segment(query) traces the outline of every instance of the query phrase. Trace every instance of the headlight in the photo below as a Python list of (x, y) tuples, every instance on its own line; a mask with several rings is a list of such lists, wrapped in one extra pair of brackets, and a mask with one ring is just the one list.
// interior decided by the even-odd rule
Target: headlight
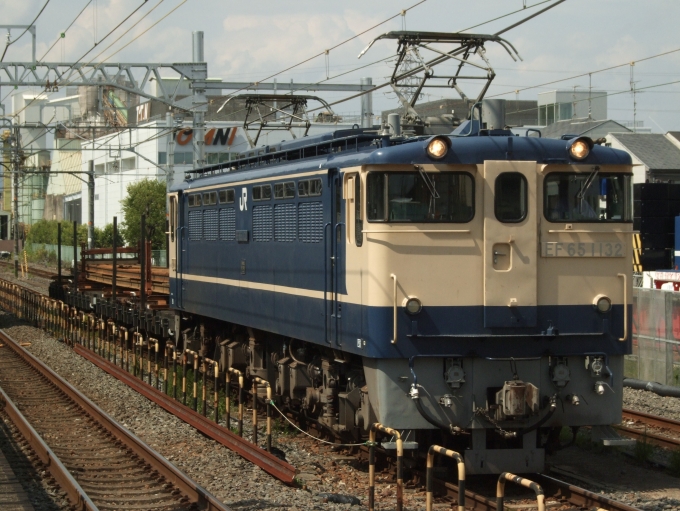
[(427, 155), (431, 158), (437, 160), (444, 158), (446, 155), (450, 146), (450, 140), (446, 137), (435, 137), (427, 144)]
[(574, 160), (581, 161), (587, 158), (593, 146), (593, 143), (591, 139), (587, 137), (579, 137), (572, 142), (569, 147), (569, 154)]
[(422, 304), (420, 300), (415, 297), (409, 297), (404, 300), (403, 305), (407, 313), (411, 315), (415, 315), (419, 313), (422, 309)]
[(606, 313), (610, 311), (612, 306), (610, 298), (604, 295), (597, 295), (593, 301), (593, 304), (599, 313)]

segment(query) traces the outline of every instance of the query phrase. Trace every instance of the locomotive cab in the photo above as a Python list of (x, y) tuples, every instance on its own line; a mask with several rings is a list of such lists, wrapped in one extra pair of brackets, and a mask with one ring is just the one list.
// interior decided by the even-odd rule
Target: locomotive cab
[[(469, 473), (492, 473), (503, 469), (525, 472), (543, 469), (542, 433), (557, 427), (617, 423), (620, 419), (623, 355), (630, 349), (629, 320), (632, 181), (630, 165), (592, 165), (573, 160), (557, 162), (489, 160), (473, 165), (444, 162), (415, 165), (369, 165), (347, 179), (345, 190), (349, 202), (347, 224), (356, 227), (347, 236), (347, 295), (357, 290), (363, 304), (374, 306), (363, 319), (362, 346), (373, 344), (373, 356), (362, 359), (372, 408), (362, 411), (361, 424), (369, 424), (373, 411), (378, 422), (410, 431), (437, 428), (458, 434), (466, 448), (466, 462)], [(516, 151), (534, 140), (512, 140)], [(364, 182), (363, 207), (356, 184)], [(464, 142), (452, 139), (452, 152)]]

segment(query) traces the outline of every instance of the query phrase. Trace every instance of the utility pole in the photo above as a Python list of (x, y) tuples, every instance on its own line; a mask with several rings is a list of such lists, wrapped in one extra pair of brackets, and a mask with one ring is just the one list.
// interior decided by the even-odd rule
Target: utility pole
[(12, 157), (14, 170), (12, 175), (13, 179), (13, 205), (14, 227), (14, 274), (15, 278), (18, 278), (19, 266), (19, 222), (18, 217), (19, 213), (18, 204), (19, 182), (20, 156), (20, 128), (15, 125), (13, 138), (11, 142), (12, 148)]
[(636, 97), (636, 83), (634, 79), (634, 69), (635, 63), (634, 61), (630, 63), (630, 89), (632, 93), (633, 101), (633, 132), (637, 132), (636, 121), (637, 108)]
[[(193, 133), (192, 137), (194, 149), (193, 168), (200, 168), (206, 165), (205, 156), (205, 114), (207, 111), (207, 106), (206, 89), (196, 85), (193, 89)], [(204, 50), (204, 33), (201, 31), (192, 32), (193, 38), (193, 62), (203, 64), (202, 66), (195, 66), (193, 75), (204, 82), (207, 78), (207, 65), (205, 65)]]
[(88, 242), (88, 249), (94, 249), (94, 201), (95, 197), (94, 195), (95, 187), (94, 160), (89, 160), (88, 177), (88, 226), (87, 230)]

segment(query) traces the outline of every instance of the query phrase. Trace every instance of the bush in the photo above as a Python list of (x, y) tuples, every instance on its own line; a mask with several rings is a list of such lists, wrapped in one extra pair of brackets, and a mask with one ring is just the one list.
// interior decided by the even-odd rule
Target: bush
[[(55, 245), (58, 243), (58, 226), (60, 222), (56, 221), (40, 220), (27, 229), (26, 243), (50, 244)], [(94, 248), (107, 248), (112, 246), (113, 242), (113, 224), (108, 224), (102, 229), (94, 227)], [(62, 236), (62, 245), (73, 246), (73, 227), (71, 222), (61, 222)], [(82, 224), (77, 226), (77, 237), (79, 245), (87, 244), (87, 225)], [(120, 229), (117, 238), (118, 242), (118, 246), (124, 246), (125, 242)]]

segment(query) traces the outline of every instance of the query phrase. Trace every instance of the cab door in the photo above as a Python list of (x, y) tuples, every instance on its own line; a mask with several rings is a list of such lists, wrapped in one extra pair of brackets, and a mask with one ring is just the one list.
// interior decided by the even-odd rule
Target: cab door
[(536, 205), (537, 185), (536, 162), (488, 161), (484, 165), (484, 324), (485, 328), (535, 327), (537, 322), (537, 282), (538, 226)]
[(179, 242), (178, 238), (179, 234), (178, 229), (179, 224), (178, 201), (178, 192), (168, 193), (168, 250), (169, 258), (168, 265), (169, 277), (173, 284), (170, 291), (171, 296), (170, 299), (172, 306), (178, 306), (178, 298), (177, 287), (181, 284), (177, 282), (179, 253), (178, 252)]
[(328, 172), (328, 183), (329, 189), (328, 202), (328, 221), (324, 223), (324, 249), (325, 255), (324, 272), (325, 276), (324, 291), (325, 331), (325, 339), (328, 344), (334, 347), (341, 346), (341, 328), (342, 310), (338, 295), (346, 293), (344, 274), (345, 263), (344, 258), (344, 231), (346, 227), (343, 221), (342, 176), (337, 168), (331, 168)]

